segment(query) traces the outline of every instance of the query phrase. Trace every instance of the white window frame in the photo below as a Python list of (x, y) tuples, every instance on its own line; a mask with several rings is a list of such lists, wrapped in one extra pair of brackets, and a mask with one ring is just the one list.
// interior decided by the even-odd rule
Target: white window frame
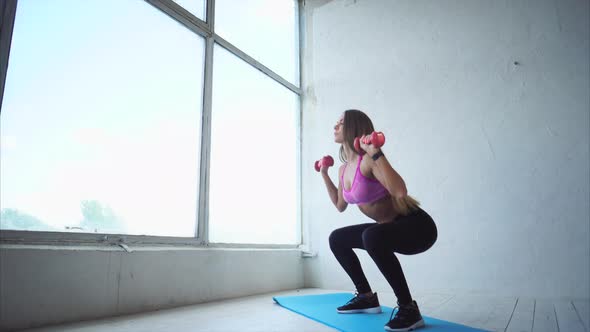
[[(118, 245), (126, 250), (130, 250), (127, 245), (142, 246), (170, 246), (248, 248), (304, 248), (303, 244), (301, 204), (301, 141), (302, 89), (296, 86), (215, 33), (214, 27), (215, 15), (215, 0), (207, 0), (206, 13), (206, 21), (201, 20), (172, 0), (144, 0), (195, 33), (205, 38), (206, 42), (204, 70), (202, 120), (202, 131), (200, 167), (200, 180), (198, 205), (199, 211), (195, 236), (191, 238), (139, 235), (34, 231), (0, 230), (0, 244), (66, 245), (84, 246), (109, 245)], [(299, 244), (258, 244), (210, 243), (208, 237), (209, 209), (209, 176), (211, 137), (212, 86), (213, 48), (216, 43), (293, 92), (299, 96), (299, 113), (297, 119), (298, 134), (297, 141), (297, 207), (298, 207), (296, 228)], [(0, 6), (0, 15), (2, 19), (0, 27), (0, 113), (7, 71), (11, 40), (18, 0), (4, 0)], [(298, 0), (299, 82), (302, 82), (302, 17), (303, 3)]]

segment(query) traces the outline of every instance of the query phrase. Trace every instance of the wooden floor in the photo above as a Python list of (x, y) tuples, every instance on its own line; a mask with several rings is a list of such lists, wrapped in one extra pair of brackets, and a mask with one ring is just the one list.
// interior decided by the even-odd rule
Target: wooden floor
[[(300, 289), (195, 305), (160, 311), (107, 319), (29, 330), (37, 332), (88, 332), (191, 331), (216, 332), (240, 331), (263, 332), (331, 332), (335, 330), (276, 305), (272, 300), (272, 296), (342, 292), (337, 290), (313, 289)], [(589, 324), (590, 310), (589, 299), (556, 300), (508, 297), (497, 297), (473, 295), (429, 293), (427, 294), (414, 294), (423, 315), (490, 331), (533, 332), (589, 332)], [(379, 293), (381, 305), (395, 307), (394, 293)]]

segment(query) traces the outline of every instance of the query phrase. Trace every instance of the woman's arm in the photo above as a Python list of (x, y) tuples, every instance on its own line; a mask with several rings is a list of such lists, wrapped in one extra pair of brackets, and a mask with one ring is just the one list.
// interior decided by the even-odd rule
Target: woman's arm
[(384, 185), (392, 196), (396, 198), (401, 198), (407, 196), (407, 189), (405, 183), (403, 179), (393, 168), (390, 164), (386, 157), (384, 155), (379, 157), (376, 161), (371, 160), (372, 168), (372, 172), (376, 179)]
[[(343, 199), (342, 194), (341, 182), (339, 181), (339, 185), (337, 189), (328, 174), (328, 167), (322, 167), (321, 172), (323, 178), (331, 200), (334, 205), (335, 205), (339, 212), (343, 212), (347, 207), (348, 203)], [(339, 168), (339, 174), (338, 179), (340, 179), (343, 169), (344, 165)]]
[(372, 173), (375, 177), (389, 192), (392, 197), (401, 198), (407, 196), (407, 189), (403, 179), (393, 168), (385, 156), (386, 155), (381, 155), (376, 161), (371, 158), (382, 151), (378, 148), (376, 148), (372, 145), (368, 145), (361, 143), (361, 148), (367, 152), (370, 167)]

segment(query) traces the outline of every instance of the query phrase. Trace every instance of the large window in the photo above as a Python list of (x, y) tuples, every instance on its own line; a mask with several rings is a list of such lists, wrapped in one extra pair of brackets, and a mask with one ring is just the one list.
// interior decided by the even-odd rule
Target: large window
[[(201, 243), (298, 244), (297, 186), (299, 94), (297, 0), (240, 1), (239, 8), (231, 1), (216, 0), (215, 12), (207, 1), (113, 0), (19, 0), (14, 20), (8, 68), (1, 76), (5, 81), (0, 122), (1, 136), (0, 177), (0, 230), (157, 236), (196, 239)], [(281, 19), (279, 23), (267, 10), (280, 8)], [(221, 39), (215, 32), (213, 21), (226, 33)], [(269, 35), (273, 23), (276, 31)]]

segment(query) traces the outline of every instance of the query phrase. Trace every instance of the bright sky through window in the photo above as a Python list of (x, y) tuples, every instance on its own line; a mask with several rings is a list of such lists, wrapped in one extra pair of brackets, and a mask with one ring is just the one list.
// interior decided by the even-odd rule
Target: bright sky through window
[(194, 237), (197, 212), (204, 46), (204, 40), (143, 1), (93, 0), (54, 0), (50, 1), (20, 0), (18, 4), (1, 118), (2, 149), (0, 195), (2, 214), (2, 228), (41, 230), (97, 232)]

